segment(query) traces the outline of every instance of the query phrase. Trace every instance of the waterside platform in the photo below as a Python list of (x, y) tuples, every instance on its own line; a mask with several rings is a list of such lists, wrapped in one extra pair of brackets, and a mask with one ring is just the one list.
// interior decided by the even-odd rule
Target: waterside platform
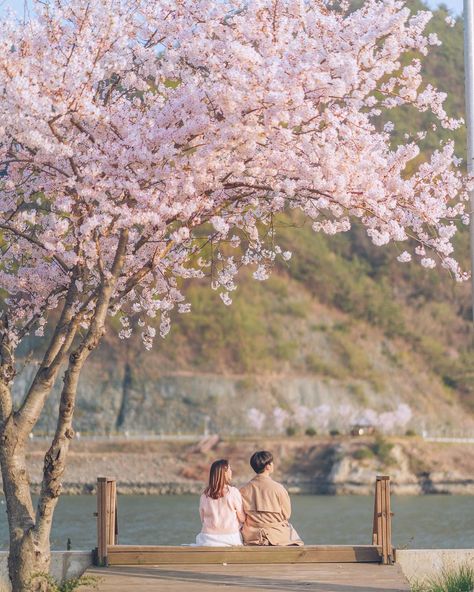
[(97, 523), (98, 545), (94, 552), (95, 567), (88, 570), (85, 574), (101, 578), (97, 590), (101, 592), (119, 592), (155, 590), (162, 592), (218, 592), (222, 588), (234, 589), (239, 592), (278, 591), (295, 592), (305, 590), (313, 592), (407, 592), (411, 589), (400, 567), (396, 563), (396, 551), (391, 544), (391, 526), (390, 477), (380, 476), (376, 477), (371, 545), (318, 545), (279, 547), (220, 547), (123, 545), (118, 542), (117, 491), (115, 478), (99, 477), (97, 489)]
[[(150, 591), (155, 590), (161, 592), (219, 592), (224, 588), (238, 592), (396, 592), (408, 592), (410, 587), (399, 565), (385, 565), (370, 563), (300, 563), (296, 564), (222, 564), (139, 566), (111, 566), (107, 568), (90, 568), (85, 574), (101, 579), (95, 592), (111, 592)], [(93, 592), (94, 588), (80, 588), (86, 592)]]

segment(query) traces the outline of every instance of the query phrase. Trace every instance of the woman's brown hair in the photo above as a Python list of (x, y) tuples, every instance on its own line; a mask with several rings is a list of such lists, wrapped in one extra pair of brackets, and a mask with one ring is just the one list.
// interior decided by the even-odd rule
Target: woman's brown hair
[(229, 467), (229, 462), (225, 458), (212, 463), (209, 476), (209, 483), (204, 492), (205, 495), (213, 499), (218, 499), (224, 496), (226, 485), (227, 487), (227, 482), (225, 473)]

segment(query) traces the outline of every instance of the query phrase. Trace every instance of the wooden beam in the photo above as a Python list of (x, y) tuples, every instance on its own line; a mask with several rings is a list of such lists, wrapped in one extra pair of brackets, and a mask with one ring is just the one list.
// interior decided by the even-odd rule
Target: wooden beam
[(386, 551), (385, 555), (387, 564), (394, 564), (394, 558), (392, 544), (392, 530), (391, 519), (392, 521), (391, 503), (390, 478), (385, 479), (385, 511), (386, 515), (384, 536), (385, 538), (385, 545)]
[(293, 563), (380, 563), (382, 550), (380, 546), (365, 545), (355, 546), (315, 546), (293, 547), (259, 547), (255, 546), (243, 547), (198, 547), (176, 546), (145, 546), (117, 545), (108, 547), (107, 552), (108, 565), (153, 565), (170, 564), (174, 565), (195, 564), (270, 564)]
[(97, 549), (97, 557), (98, 565), (100, 566), (104, 565), (105, 559), (107, 552), (106, 529), (106, 507), (105, 492), (106, 478), (100, 477), (97, 480), (97, 542), (98, 540)]
[(116, 484), (115, 479), (100, 476), (97, 480), (97, 538), (98, 542), (97, 549), (97, 565), (102, 566), (107, 565), (108, 546), (115, 544), (116, 516)]
[(117, 544), (116, 543), (116, 484), (115, 480), (108, 480), (107, 485), (108, 509), (107, 540), (107, 544), (108, 546)]
[(375, 488), (374, 511), (372, 540), (373, 544), (381, 546), (382, 550), (382, 564), (394, 564), (394, 556), (391, 539), (392, 531), (391, 521), (392, 517), (390, 491), (390, 476), (377, 476)]

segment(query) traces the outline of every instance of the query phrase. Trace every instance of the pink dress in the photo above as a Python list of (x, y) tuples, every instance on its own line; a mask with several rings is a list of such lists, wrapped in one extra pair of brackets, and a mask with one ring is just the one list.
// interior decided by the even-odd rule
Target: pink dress
[(242, 538), (240, 532), (241, 525), (245, 519), (242, 497), (239, 490), (229, 485), (223, 497), (217, 499), (213, 499), (203, 494), (201, 496), (199, 510), (202, 523), (202, 527), (201, 531), (196, 538), (196, 545), (203, 546), (227, 546), (242, 545)]

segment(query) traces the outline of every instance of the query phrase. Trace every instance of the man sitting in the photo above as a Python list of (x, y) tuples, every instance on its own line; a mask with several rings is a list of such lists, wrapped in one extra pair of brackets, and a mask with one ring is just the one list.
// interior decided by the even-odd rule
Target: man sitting
[(291, 514), (291, 504), (288, 492), (282, 485), (274, 481), (270, 476), (274, 471), (273, 456), (269, 451), (258, 451), (253, 454), (250, 460), (250, 465), (257, 475), (240, 490), (243, 500), (243, 506), (246, 517), (242, 530), (244, 545), (272, 545), (277, 546), (300, 545), (304, 544), (288, 520)]

